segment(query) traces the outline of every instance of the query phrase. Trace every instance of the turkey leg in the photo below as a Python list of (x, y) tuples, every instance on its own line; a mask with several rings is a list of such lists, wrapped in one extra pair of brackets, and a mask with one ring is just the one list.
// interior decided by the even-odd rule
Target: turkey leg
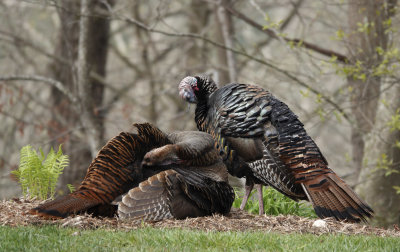
[(240, 208), (242, 210), (244, 210), (245, 204), (246, 206), (250, 194), (254, 186), (255, 185), (255, 186), (257, 190), (257, 194), (259, 203), (259, 215), (265, 214), (264, 213), (263, 195), (262, 190), (262, 184), (255, 184), (254, 183), (252, 180), (246, 179), (245, 190), (245, 194), (241, 203)]
[(259, 215), (263, 215), (264, 213), (264, 206), (263, 199), (262, 184), (255, 184), (255, 186), (257, 190), (259, 205)]
[(254, 184), (254, 183), (249, 184), (251, 185), (247, 185), (247, 181), (248, 181), (246, 178), (245, 193), (245, 194), (242, 201), (240, 206), (240, 210), (244, 210), (244, 208), (248, 200), (250, 194), (253, 188)]

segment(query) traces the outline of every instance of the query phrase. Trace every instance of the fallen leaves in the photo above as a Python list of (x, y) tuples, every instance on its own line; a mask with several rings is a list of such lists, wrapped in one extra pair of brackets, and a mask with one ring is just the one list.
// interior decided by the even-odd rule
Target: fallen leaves
[(314, 223), (323, 221), (296, 216), (282, 216), (254, 215), (234, 208), (228, 216), (217, 215), (179, 220), (170, 219), (152, 223), (145, 223), (137, 224), (127, 221), (123, 221), (117, 218), (96, 218), (86, 214), (71, 216), (65, 219), (53, 220), (46, 220), (34, 215), (26, 214), (30, 209), (37, 206), (41, 202), (22, 199), (14, 199), (0, 202), (0, 225), (14, 226), (41, 225), (57, 225), (61, 227), (72, 227), (80, 229), (92, 229), (99, 228), (125, 230), (137, 229), (148, 226), (159, 228), (179, 228), (194, 229), (208, 231), (259, 231), (285, 233), (309, 233), (318, 235), (328, 233), (332, 233), (352, 235), (362, 235), (391, 236), (400, 237), (400, 230), (396, 229), (386, 229), (373, 227), (365, 224), (358, 224), (339, 222), (332, 219), (324, 219), (324, 228), (313, 226)]

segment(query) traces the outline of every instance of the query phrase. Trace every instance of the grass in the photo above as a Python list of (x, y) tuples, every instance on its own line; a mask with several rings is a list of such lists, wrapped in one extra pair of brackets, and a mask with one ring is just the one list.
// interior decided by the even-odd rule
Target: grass
[(92, 230), (81, 230), (70, 228), (60, 228), (54, 225), (44, 226), (12, 227), (0, 226), (0, 251), (225, 251), (342, 251), (400, 251), (400, 238), (389, 237), (385, 238), (373, 236), (323, 235), (318, 236), (310, 234), (282, 234), (263, 232), (218, 232), (214, 231), (210, 232), (179, 229), (158, 229), (146, 227), (142, 229), (128, 231), (121, 231), (100, 229)]
[[(314, 210), (310, 203), (306, 202), (297, 202), (287, 197), (281, 193), (271, 187), (267, 187), (263, 186), (263, 194), (264, 208), (265, 214), (270, 215), (277, 215), (281, 214), (286, 215), (294, 215), (311, 218), (318, 218)], [(258, 214), (259, 210), (259, 203), (255, 196), (256, 190), (253, 190), (246, 205), (244, 210), (254, 214)], [(240, 205), (243, 198), (243, 193), (236, 191), (236, 196), (232, 207), (239, 208)]]

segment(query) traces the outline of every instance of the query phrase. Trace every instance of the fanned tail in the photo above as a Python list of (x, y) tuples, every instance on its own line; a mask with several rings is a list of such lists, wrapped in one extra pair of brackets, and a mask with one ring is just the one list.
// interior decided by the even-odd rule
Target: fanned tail
[(338, 220), (346, 220), (354, 222), (366, 221), (366, 218), (371, 218), (373, 215), (373, 210), (362, 200), (359, 197), (349, 186), (334, 173), (330, 173), (319, 176), (311, 181), (307, 181), (301, 184), (309, 200), (312, 204), (317, 215), (321, 218), (334, 217)]
[(30, 213), (34, 214), (47, 218), (64, 218), (71, 214), (87, 210), (95, 215), (108, 216), (113, 215), (115, 208), (110, 203), (120, 195), (124, 194), (131, 188), (136, 186), (146, 178), (155, 174), (157, 170), (148, 169), (142, 172), (140, 165), (144, 155), (150, 150), (164, 145), (169, 142), (167, 136), (156, 127), (148, 123), (134, 124), (137, 129), (137, 134), (129, 132), (122, 132), (113, 138), (101, 149), (96, 157), (89, 166), (85, 177), (77, 191), (68, 195), (64, 196), (43, 204), (31, 210)]

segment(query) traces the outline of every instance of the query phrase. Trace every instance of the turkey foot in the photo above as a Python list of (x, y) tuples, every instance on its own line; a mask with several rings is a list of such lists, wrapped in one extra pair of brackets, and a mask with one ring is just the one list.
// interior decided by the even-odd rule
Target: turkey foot
[(176, 153), (176, 145), (169, 144), (152, 150), (146, 153), (144, 157), (142, 162), (142, 166), (146, 166), (165, 165), (176, 164), (180, 162), (181, 161), (178, 157)]

